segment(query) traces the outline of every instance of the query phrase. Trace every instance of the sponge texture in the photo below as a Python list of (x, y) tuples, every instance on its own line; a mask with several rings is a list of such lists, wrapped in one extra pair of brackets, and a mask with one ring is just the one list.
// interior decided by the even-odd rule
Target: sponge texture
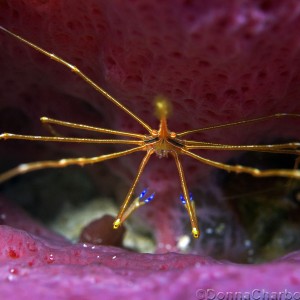
[[(196, 1), (190, 0), (149, 1), (91, 0), (86, 1), (30, 0), (0, 1), (0, 24), (75, 65), (154, 128), (158, 126), (153, 110), (153, 100), (158, 94), (169, 98), (173, 106), (173, 113), (169, 120), (169, 128), (176, 132), (281, 112), (300, 113), (300, 39), (299, 35), (300, 17), (300, 5), (298, 0), (275, 1), (261, 0)], [(3, 280), (16, 278), (13, 271), (17, 265), (21, 279), (17, 281), (20, 292), (25, 287), (23, 279), (27, 276), (34, 285), (37, 279), (54, 287), (59, 282), (67, 295), (86, 293), (93, 299), (103, 288), (112, 299), (118, 299), (114, 286), (121, 286), (122, 296), (153, 299), (154, 295), (163, 299), (187, 299), (192, 297), (191, 282), (194, 289), (215, 286), (221, 289), (239, 286), (243, 289), (259, 287), (280, 289), (290, 287), (292, 293), (299, 282), (298, 266), (287, 261), (254, 268), (225, 265), (201, 266), (203, 258), (191, 256), (154, 256), (140, 268), (129, 262), (138, 258), (147, 261), (147, 257), (121, 252), (124, 259), (117, 271), (111, 267), (114, 263), (111, 257), (106, 259), (111, 263), (100, 267), (92, 250), (80, 249), (78, 245), (66, 249), (60, 245), (54, 250), (30, 235), (11, 228), (1, 228), (1, 259), (4, 263), (1, 272)], [(38, 120), (43, 115), (68, 121), (126, 131), (143, 132), (143, 128), (68, 70), (1, 32), (0, 37), (0, 69), (0, 131), (46, 135)], [(180, 187), (175, 165), (171, 159), (152, 158), (141, 180), (140, 188), (148, 187), (157, 192), (155, 200), (141, 212), (152, 227), (160, 250), (176, 250), (176, 237), (184, 231), (181, 220)], [(258, 125), (237, 127), (203, 132), (193, 138), (199, 140), (231, 144), (270, 142), (277, 139), (299, 139), (299, 121), (291, 119), (277, 119)], [(84, 148), (71, 146), (44, 146), (13, 142), (1, 147), (0, 153), (5, 159), (2, 165), (40, 159), (59, 158), (63, 155), (95, 156), (116, 149), (93, 147)], [(138, 154), (107, 163), (110, 172), (122, 177), (122, 183), (103, 183), (106, 189), (113, 191), (131, 183), (142, 157)], [(189, 186), (194, 189), (208, 185), (211, 169), (184, 158), (184, 166)], [(36, 260), (38, 267), (28, 271), (28, 249), (24, 250), (31, 242), (37, 243), (40, 255)], [(65, 262), (74, 257), (78, 257), (78, 266), (45, 263), (45, 258), (53, 254), (57, 262)], [(202, 153), (206, 157), (223, 161), (233, 158), (237, 153)], [(181, 266), (159, 275), (160, 259), (166, 260), (166, 268), (174, 263)], [(74, 273), (84, 277), (88, 290), (73, 290), (74, 286), (80, 286)], [(279, 273), (290, 274), (282, 279), (274, 280), (274, 269)], [(1, 289), (2, 297), (11, 293), (10, 284)], [(116, 251), (97, 246), (98, 251), (108, 251), (113, 258)], [(107, 285), (94, 289), (94, 284), (101, 282), (104, 277)], [(264, 286), (259, 278), (262, 272), (267, 276)], [(47, 289), (50, 300), (55, 289)], [(157, 270), (144, 271), (153, 264)], [(32, 289), (33, 295), (40, 295), (41, 291)], [(9, 250), (10, 246), (17, 245), (18, 249)], [(91, 260), (82, 258), (87, 253)], [(12, 266), (9, 270), (4, 262)], [(65, 282), (59, 274), (64, 274)]]

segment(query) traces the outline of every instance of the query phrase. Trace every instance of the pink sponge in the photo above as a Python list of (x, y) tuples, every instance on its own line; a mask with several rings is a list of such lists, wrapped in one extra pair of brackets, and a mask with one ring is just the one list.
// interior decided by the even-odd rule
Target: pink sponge
[[(37, 233), (39, 226), (27, 217), (24, 224), (20, 224), (15, 216), (24, 217), (21, 211), (16, 212), (12, 205), (7, 205), (3, 199), (0, 203), (2, 225), (0, 229), (0, 295), (2, 299), (95, 299), (99, 299), (99, 295), (104, 299), (119, 299), (123, 297), (133, 299), (219, 299), (224, 294), (228, 296), (242, 294), (245, 299), (257, 299), (266, 293), (271, 294), (273, 298), (281, 294), (298, 300), (300, 280), (298, 261), (300, 257), (299, 251), (290, 255), (276, 262), (254, 266), (238, 265), (227, 262), (219, 263), (209, 258), (196, 255), (185, 255), (173, 253), (165, 254), (139, 254), (108, 246), (94, 246), (90, 244), (80, 244), (72, 245), (61, 238)], [(285, 275), (277, 279), (274, 276), (274, 272)], [(32, 229), (27, 229), (30, 224)], [(26, 228), (27, 232), (22, 229)]]
[[(153, 115), (152, 101), (156, 95), (163, 94), (171, 100), (174, 110), (169, 122), (170, 130), (180, 131), (281, 112), (300, 112), (299, 40), (300, 6), (298, 0), (274, 1), (231, 0), (225, 1), (172, 1), (109, 1), (103, 0), (56, 1), (16, 0), (0, 2), (0, 24), (74, 64), (152, 126), (157, 127), (157, 121)], [(198, 289), (214, 287), (221, 292), (238, 287), (243, 290), (259, 288), (295, 291), (299, 280), (296, 263), (290, 264), (289, 260), (255, 267), (224, 265), (210, 262), (203, 267), (203, 258), (188, 255), (146, 256), (103, 247), (85, 249), (82, 245), (68, 246), (53, 244), (51, 239), (46, 240), (3, 226), (1, 235), (2, 257), (1, 277), (6, 281), (0, 290), (4, 297), (14, 292), (17, 297), (27, 285), (26, 295), (40, 297), (44, 290), (50, 299), (76, 296), (89, 299), (97, 298), (105, 290), (110, 299), (131, 298), (192, 299)], [(0, 33), (1, 56), (0, 105), (0, 131), (16, 132), (25, 134), (45, 134), (37, 120), (43, 115), (74, 122), (126, 131), (143, 132), (139, 125), (66, 69), (7, 36)], [(151, 225), (159, 245), (164, 249), (175, 249), (176, 237), (184, 231), (180, 218), (179, 183), (174, 162), (167, 159), (161, 160), (153, 158), (141, 179), (141, 188), (147, 187), (157, 192), (155, 200), (144, 212), (145, 221)], [(299, 139), (299, 121), (288, 119), (267, 122), (260, 125), (203, 132), (195, 137), (199, 140), (230, 144), (268, 142), (277, 139)], [(18, 142), (1, 146), (0, 157), (5, 157), (5, 164), (60, 157), (67, 155), (99, 155), (99, 147), (82, 148), (70, 146), (47, 146), (43, 148)], [(133, 155), (107, 164), (111, 172), (122, 177), (122, 184), (105, 181), (102, 185), (109, 191), (121, 190), (121, 186), (130, 184), (141, 158)], [(210, 169), (188, 159), (183, 161), (189, 186), (206, 185)], [(27, 242), (37, 242), (38, 257), (34, 259), (36, 266), (28, 266), (28, 262), (35, 256), (26, 247)], [(205, 154), (206, 156), (223, 162), (236, 154), (226, 152)], [(270, 280), (275, 272), (286, 275), (283, 279)], [(166, 271), (159, 271), (161, 260), (165, 261)], [(97, 255), (106, 257), (98, 266)], [(28, 281), (34, 287), (28, 292)], [(135, 259), (144, 263), (130, 263)], [(177, 262), (182, 262), (182, 268), (177, 267)], [(119, 263), (118, 254), (124, 259)], [(260, 278), (261, 274), (265, 274), (265, 280)]]

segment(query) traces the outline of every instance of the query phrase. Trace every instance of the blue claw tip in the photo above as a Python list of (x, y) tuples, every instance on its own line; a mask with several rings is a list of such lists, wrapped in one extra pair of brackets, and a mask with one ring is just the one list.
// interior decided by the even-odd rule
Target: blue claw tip
[(148, 198), (143, 201), (146, 203), (148, 203), (153, 200), (153, 199), (155, 195), (155, 193), (151, 194)]
[(180, 199), (183, 205), (184, 204), (185, 205), (186, 204), (186, 200), (184, 199), (183, 195), (180, 195)]
[(139, 196), (140, 199), (142, 199), (145, 195), (147, 193), (147, 189), (144, 189)]
[(191, 192), (189, 193), (190, 201), (193, 201), (193, 196)]
[[(186, 201), (184, 197), (182, 196), (184, 195), (180, 195), (180, 199), (183, 205), (184, 204), (185, 206), (186, 202)], [(191, 192), (189, 194), (190, 201), (193, 201), (193, 196)]]

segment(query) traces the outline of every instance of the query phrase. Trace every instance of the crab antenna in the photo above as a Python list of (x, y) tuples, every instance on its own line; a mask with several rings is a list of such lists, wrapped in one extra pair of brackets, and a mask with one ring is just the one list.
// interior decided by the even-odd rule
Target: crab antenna
[(81, 71), (75, 66), (69, 63), (56, 55), (45, 50), (16, 34), (1, 26), (0, 25), (0, 30), (1, 30), (7, 33), (22, 42), (26, 44), (32, 48), (48, 57), (65, 66), (85, 81), (97, 91), (100, 93), (107, 99), (113, 103), (134, 119), (140, 124), (150, 133), (152, 133), (153, 129), (146, 123), (117, 100), (93, 81), (89, 78)]

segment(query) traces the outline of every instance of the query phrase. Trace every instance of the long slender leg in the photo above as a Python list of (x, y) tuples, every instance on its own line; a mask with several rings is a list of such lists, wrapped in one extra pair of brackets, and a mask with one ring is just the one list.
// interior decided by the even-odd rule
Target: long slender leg
[(116, 229), (123, 223), (124, 219), (124, 214), (126, 210), (130, 200), (132, 196), (137, 184), (144, 169), (151, 155), (153, 154), (154, 150), (150, 149), (152, 150), (148, 150), (140, 165), (135, 179), (129, 190), (125, 199), (122, 204), (116, 219), (113, 224), (113, 228)]
[(46, 129), (47, 130), (54, 136), (59, 137), (65, 137), (57, 131), (52, 125), (45, 122), (42, 122), (44, 126)]
[[(286, 188), (287, 192), (288, 192), (292, 189), (293, 183), (294, 182), (293, 178), (290, 178), (287, 183)], [(294, 166), (294, 170), (297, 170), (299, 168), (300, 162), (300, 156), (296, 158), (295, 161)]]
[(62, 168), (67, 166), (74, 165), (85, 166), (83, 165), (98, 163), (107, 160), (112, 159), (130, 154), (135, 152), (144, 150), (144, 146), (141, 146), (119, 152), (99, 156), (90, 158), (74, 158), (62, 159), (55, 161), (44, 161), (29, 163), (22, 164), (4, 173), (0, 174), (0, 183), (8, 180), (15, 176), (30, 172), (37, 170), (49, 168)]
[(185, 135), (213, 129), (229, 127), (240, 125), (244, 125), (248, 124), (253, 123), (264, 121), (271, 119), (289, 117), (293, 117), (300, 118), (300, 114), (280, 113), (276, 113), (278, 114), (275, 114), (263, 117), (256, 118), (245, 120), (234, 122), (223, 124), (206, 127), (192, 130), (185, 131), (180, 133), (176, 134), (177, 137), (181, 137)]
[[(208, 150), (209, 149), (212, 149), (218, 147), (229, 147), (227, 148), (233, 147), (231, 148), (238, 147), (247, 147), (247, 149), (259, 147), (271, 148), (280, 149), (296, 149), (300, 148), (300, 143), (298, 142), (293, 142), (278, 144), (269, 144), (263, 145), (265, 144), (259, 145), (234, 145), (217, 143), (205, 142), (201, 142), (190, 140), (184, 140), (184, 145), (188, 146), (186, 147), (191, 147), (196, 146), (203, 147), (204, 150), (206, 146)], [(213, 148), (208, 148), (211, 147)]]
[(261, 170), (257, 168), (247, 167), (239, 165), (234, 166), (207, 159), (187, 150), (183, 149), (181, 149), (182, 154), (185, 154), (201, 162), (217, 168), (225, 170), (229, 172), (242, 173), (247, 173), (253, 176), (258, 177), (265, 177), (276, 176), (281, 177), (296, 178), (300, 179), (300, 170), (280, 169), (275, 169)]
[(123, 105), (116, 99), (113, 97), (98, 85), (82, 72), (75, 66), (71, 64), (59, 57), (43, 49), (14, 33), (1, 26), (0, 25), (0, 30), (1, 30), (7, 33), (15, 38), (31, 47), (37, 51), (41, 53), (59, 63), (67, 67), (68, 68), (78, 76), (80, 77), (85, 81), (97, 91), (103, 95), (106, 98), (117, 106), (134, 119), (141, 125), (150, 133), (153, 131), (151, 127), (136, 115)]
[(198, 226), (196, 214), (194, 205), (191, 202), (186, 182), (183, 169), (177, 153), (173, 152), (172, 151), (173, 156), (174, 156), (179, 175), (180, 179), (180, 181), (183, 192), (184, 197), (186, 201), (186, 207), (190, 220), (192, 229), (192, 233), (194, 237), (194, 238), (198, 238), (200, 234)]
[(250, 151), (265, 152), (274, 153), (291, 154), (300, 155), (300, 143), (295, 142), (293, 143), (278, 144), (262, 145), (231, 145), (223, 144), (205, 143), (193, 141), (185, 141), (185, 148), (189, 150), (194, 149), (199, 149), (203, 150), (206, 149), (213, 150), (246, 151)]
[(43, 124), (48, 125), (51, 133), (53, 129), (51, 125), (52, 124), (67, 127), (79, 129), (89, 131), (93, 131), (101, 133), (125, 136), (141, 139), (143, 139), (145, 135), (134, 133), (124, 132), (122, 131), (112, 130), (104, 128), (95, 127), (82, 124), (68, 122), (54, 119), (46, 117), (41, 117), (40, 119)]
[(141, 145), (145, 142), (141, 141), (135, 140), (109, 139), (98, 139), (82, 138), (62, 137), (42, 136), (22, 135), (7, 133), (2, 133), (4, 134), (0, 134), (0, 139), (7, 140), (9, 139), (18, 140), (43, 141), (44, 142), (61, 142), (82, 143), (103, 144), (126, 144)]

